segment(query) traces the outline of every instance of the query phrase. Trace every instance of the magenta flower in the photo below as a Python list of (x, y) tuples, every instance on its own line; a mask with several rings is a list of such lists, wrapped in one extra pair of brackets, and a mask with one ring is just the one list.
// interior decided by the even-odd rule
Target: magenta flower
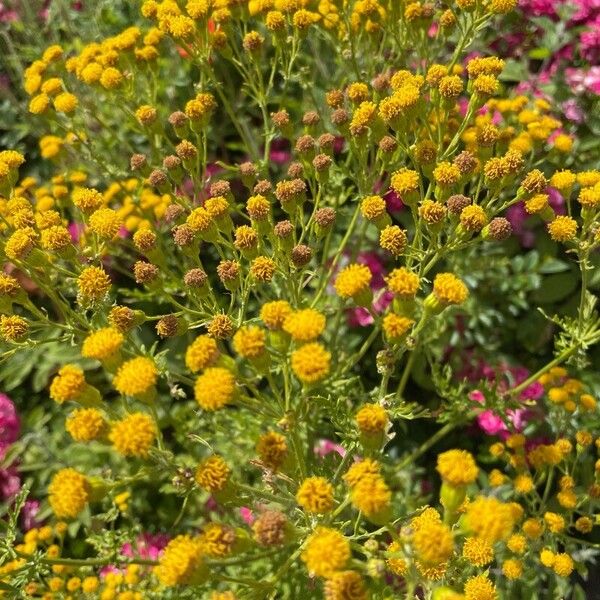
[(14, 404), (8, 396), (0, 392), (0, 455), (2, 455), (3, 448), (13, 443), (18, 439), (20, 432), (20, 421)]

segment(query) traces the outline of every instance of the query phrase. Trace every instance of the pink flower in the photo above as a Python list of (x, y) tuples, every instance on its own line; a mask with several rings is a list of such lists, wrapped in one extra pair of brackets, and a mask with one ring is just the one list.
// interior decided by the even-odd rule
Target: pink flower
[(323, 458), (329, 454), (335, 452), (343, 458), (346, 453), (345, 449), (340, 445), (330, 440), (326, 439), (320, 439), (315, 445), (313, 450), (315, 454), (321, 458)]
[(22, 509), (21, 513), (21, 517), (22, 527), (25, 532), (35, 527), (39, 527), (42, 523), (36, 517), (39, 511), (40, 507), (40, 502), (36, 500), (26, 500)]
[(583, 110), (580, 107), (574, 98), (566, 101), (562, 104), (562, 109), (565, 117), (571, 121), (579, 124), (583, 122), (585, 117)]
[(169, 534), (160, 533), (158, 534), (144, 533), (137, 537), (135, 544), (129, 543), (124, 544), (121, 549), (121, 554), (128, 557), (133, 557), (150, 560), (157, 560), (161, 552), (168, 543), (170, 539)]
[(21, 481), (16, 466), (12, 465), (5, 469), (0, 469), (0, 500), (6, 501), (14, 497), (19, 492), (21, 485)]
[(20, 432), (20, 421), (14, 404), (8, 396), (0, 392), (0, 457), (3, 454), (2, 449), (13, 443), (18, 439)]
[(383, 197), (386, 202), (387, 208), (388, 211), (393, 213), (402, 211), (405, 206), (400, 197), (395, 191), (390, 189)]
[(247, 525), (252, 526), (255, 520), (255, 518), (251, 509), (247, 507), (242, 507), (239, 509), (240, 515), (243, 520)]
[(287, 139), (277, 139), (272, 142), (269, 158), (272, 162), (276, 164), (284, 164), (288, 162), (291, 158), (290, 145)]

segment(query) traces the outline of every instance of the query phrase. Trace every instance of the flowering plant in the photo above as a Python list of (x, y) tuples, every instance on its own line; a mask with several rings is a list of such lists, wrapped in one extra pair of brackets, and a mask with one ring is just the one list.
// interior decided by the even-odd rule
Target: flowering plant
[[(600, 241), (600, 172), (571, 162), (572, 141), (551, 102), (503, 84), (504, 59), (488, 53), (471, 54), (472, 46), (516, 9), (515, 0), (445, 2), (250, 0), (143, 1), (140, 20), (105, 39), (48, 46), (23, 72), (29, 112), (41, 132), (39, 150), (48, 174), (42, 181), (17, 148), (0, 151), (0, 235), (5, 270), (0, 276), (1, 379), (11, 392), (30, 381), (42, 408), (19, 438), (17, 417), (8, 415), (7, 467), (33, 474), (6, 504), (5, 534), (0, 542), (0, 594), (44, 598), (326, 598), (330, 600), (403, 597), (480, 600), (582, 593), (576, 578), (597, 555), (596, 521), (600, 490), (597, 381), (589, 367), (600, 338), (596, 266)], [(513, 237), (530, 223), (537, 224), (535, 240)]]

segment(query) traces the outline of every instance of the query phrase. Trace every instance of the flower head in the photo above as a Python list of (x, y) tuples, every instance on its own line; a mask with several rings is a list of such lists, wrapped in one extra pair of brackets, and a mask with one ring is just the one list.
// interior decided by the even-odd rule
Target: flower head
[(105, 360), (114, 355), (122, 346), (124, 338), (121, 332), (116, 329), (111, 327), (107, 327), (98, 330), (89, 334), (84, 340), (82, 348), (82, 357), (100, 360)]
[(186, 535), (180, 535), (169, 542), (159, 560), (159, 564), (154, 568), (154, 572), (161, 583), (166, 586), (173, 586), (190, 584), (202, 581), (202, 577), (198, 577), (203, 571), (203, 552), (202, 545), (199, 538)]
[(448, 450), (437, 457), (437, 470), (444, 481), (454, 486), (460, 486), (472, 483), (476, 480), (479, 470), (472, 455), (467, 450)]
[(194, 340), (187, 348), (185, 356), (185, 363), (187, 368), (194, 373), (201, 371), (214, 364), (218, 359), (220, 354), (215, 339), (206, 335), (201, 335)]
[(313, 533), (307, 539), (301, 558), (306, 565), (310, 573), (323, 577), (330, 577), (337, 571), (342, 570), (350, 558), (350, 545), (347, 539), (337, 530), (327, 527), (317, 527)]
[(205, 370), (204, 373), (197, 378), (194, 388), (196, 400), (202, 409), (209, 411), (217, 410), (228, 404), (234, 399), (235, 391), (235, 376), (227, 369), (219, 367), (210, 367)]
[(50, 397), (59, 404), (69, 400), (76, 400), (84, 390), (86, 383), (83, 371), (75, 365), (69, 364), (62, 367), (59, 371), (57, 375), (53, 380), (50, 387)]
[(105, 297), (110, 288), (111, 280), (105, 271), (101, 267), (91, 266), (84, 269), (79, 276), (77, 281), (79, 292), (83, 298), (93, 300), (100, 300)]
[(74, 440), (80, 442), (86, 442), (97, 439), (106, 431), (107, 424), (101, 412), (94, 408), (84, 408), (73, 411), (66, 420), (65, 428)]
[(468, 289), (462, 281), (452, 273), (440, 273), (435, 276), (433, 287), (433, 293), (439, 302), (445, 305), (457, 304), (461, 304), (467, 299), (469, 294)]
[(324, 331), (326, 322), (325, 316), (317, 310), (310, 308), (290, 312), (283, 322), (283, 330), (291, 336), (294, 341), (301, 342), (308, 342), (316, 340)]
[(299, 505), (309, 513), (324, 514), (331, 511), (334, 505), (333, 487), (329, 481), (322, 477), (309, 477), (303, 481), (298, 490), (296, 495), (296, 499)]
[(124, 456), (131, 456), (135, 457), (146, 458), (157, 434), (157, 428), (154, 419), (146, 413), (137, 412), (129, 415), (123, 419), (114, 423), (111, 428), (109, 438), (117, 451)]
[(50, 505), (55, 515), (59, 518), (75, 518), (86, 506), (90, 498), (91, 486), (87, 478), (76, 470), (71, 468), (63, 468), (54, 475), (48, 488), (49, 498)]
[(120, 366), (114, 378), (113, 383), (114, 387), (123, 395), (136, 396), (141, 396), (150, 390), (155, 386), (158, 376), (158, 370), (153, 360), (146, 357), (137, 357), (127, 361)]
[(292, 353), (291, 358), (292, 369), (296, 375), (303, 383), (312, 384), (322, 380), (329, 374), (330, 368), (331, 355), (320, 343), (315, 342), (304, 345)]
[(231, 471), (224, 459), (218, 455), (212, 455), (201, 462), (198, 466), (195, 473), (195, 479), (200, 487), (212, 493), (220, 491), (224, 488), (230, 477)]

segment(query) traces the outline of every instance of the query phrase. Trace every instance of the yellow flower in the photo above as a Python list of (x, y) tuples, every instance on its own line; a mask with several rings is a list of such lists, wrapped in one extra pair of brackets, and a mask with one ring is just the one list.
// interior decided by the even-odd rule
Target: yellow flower
[(561, 242), (571, 241), (577, 234), (577, 222), (572, 218), (568, 216), (557, 216), (554, 220), (547, 225), (550, 236), (554, 241)]
[(461, 304), (467, 299), (469, 294), (468, 289), (464, 283), (452, 273), (438, 273), (434, 279), (433, 288), (433, 293), (437, 300), (444, 305)]
[(288, 449), (285, 437), (279, 433), (273, 432), (269, 432), (260, 436), (256, 449), (260, 459), (266, 466), (272, 470), (277, 470), (283, 463), (287, 455)]
[(236, 540), (235, 531), (230, 527), (213, 522), (206, 525), (200, 537), (203, 552), (214, 557), (223, 557), (231, 554)]
[(82, 442), (91, 441), (100, 438), (106, 429), (107, 424), (101, 412), (94, 408), (85, 408), (73, 411), (66, 420), (65, 428), (75, 441)]
[(394, 294), (402, 299), (409, 299), (415, 296), (419, 288), (419, 278), (417, 274), (403, 267), (391, 271), (385, 279), (388, 287)]
[(30, 101), (28, 110), (33, 114), (41, 114), (45, 112), (48, 108), (50, 100), (47, 94), (42, 93), (33, 97)]
[(199, 486), (212, 493), (220, 491), (224, 488), (230, 477), (231, 471), (223, 458), (217, 455), (212, 455), (200, 463), (197, 468), (195, 474), (195, 479)]
[(487, 217), (484, 210), (480, 206), (472, 204), (463, 208), (460, 214), (460, 223), (465, 230), (472, 232), (479, 232), (487, 224)]
[(203, 551), (199, 537), (193, 537), (186, 535), (180, 535), (169, 542), (159, 560), (159, 564), (154, 569), (154, 573), (163, 585), (168, 586), (184, 585), (202, 582), (206, 570), (203, 561)]
[(307, 308), (290, 312), (285, 318), (283, 322), (283, 330), (291, 336), (294, 341), (301, 342), (310, 342), (316, 340), (323, 332), (325, 328), (326, 322), (325, 316), (315, 309)]
[(7, 316), (2, 314), (0, 317), (0, 335), (5, 341), (16, 342), (27, 335), (29, 328), (27, 321), (21, 317), (16, 315)]
[(385, 250), (386, 250), (396, 257), (402, 254), (406, 247), (408, 240), (406, 232), (397, 225), (389, 225), (380, 231), (379, 245)]
[(235, 351), (243, 357), (249, 359), (256, 358), (264, 354), (266, 347), (266, 336), (264, 330), (257, 326), (252, 325), (248, 325), (240, 328), (233, 337), (233, 346)]
[(312, 342), (304, 345), (292, 353), (291, 358), (291, 363), (292, 369), (298, 378), (304, 383), (310, 384), (319, 382), (329, 374), (330, 368), (331, 355), (320, 343)]
[(515, 9), (518, 3), (518, 0), (491, 0), (491, 3), (489, 5), (489, 9), (492, 13), (497, 14), (506, 14), (510, 12)]
[(129, 456), (146, 458), (157, 434), (157, 428), (153, 418), (149, 415), (141, 412), (137, 412), (129, 415), (123, 419), (114, 423), (111, 428), (109, 438), (117, 451), (124, 456)]
[(348, 570), (334, 573), (329, 577), (325, 583), (324, 590), (326, 600), (367, 600), (369, 597), (364, 584), (363, 579), (358, 572)]
[(220, 356), (216, 341), (207, 335), (201, 335), (194, 340), (187, 348), (185, 356), (185, 363), (187, 368), (194, 373), (201, 371), (215, 364)]
[(25, 228), (18, 229), (9, 237), (4, 246), (4, 251), (7, 257), (12, 260), (25, 260), (33, 248), (38, 234), (30, 227), (23, 227)]
[(63, 92), (54, 98), (54, 107), (57, 112), (61, 112), (67, 114), (73, 112), (76, 108), (78, 104), (78, 99), (73, 93)]
[(437, 456), (437, 470), (440, 474), (443, 481), (455, 486), (463, 486), (474, 482), (478, 475), (479, 469), (471, 453), (465, 450), (452, 449)]
[(386, 514), (390, 506), (391, 498), (391, 491), (380, 474), (371, 475), (362, 476), (351, 489), (351, 499), (353, 506), (363, 513), (366, 517), (378, 521), (385, 521)]
[(106, 89), (112, 90), (119, 86), (123, 80), (123, 74), (117, 69), (113, 67), (109, 67), (103, 70), (99, 80), (102, 86)]
[(70, 246), (72, 238), (67, 228), (61, 225), (55, 225), (42, 230), (41, 235), (41, 244), (42, 248), (58, 252)]
[(388, 415), (384, 408), (378, 404), (365, 404), (356, 413), (355, 419), (359, 429), (362, 433), (373, 434), (384, 432), (389, 422)]
[(370, 221), (374, 221), (387, 214), (386, 209), (386, 202), (381, 196), (376, 195), (370, 196), (364, 198), (361, 203), (361, 212), (364, 217)]
[(510, 580), (518, 579), (522, 575), (523, 571), (523, 565), (521, 561), (517, 559), (506, 559), (502, 564), (502, 573)]
[(108, 275), (101, 267), (92, 266), (84, 268), (79, 276), (77, 281), (79, 292), (83, 298), (93, 300), (100, 300), (104, 298), (109, 290), (111, 285), (111, 281)]
[(467, 505), (464, 518), (466, 528), (476, 536), (492, 544), (500, 540), (508, 538), (514, 528), (515, 522), (515, 515), (510, 504), (504, 503), (493, 497), (478, 496), (475, 500)]
[(118, 352), (122, 345), (124, 340), (122, 333), (116, 329), (111, 327), (106, 327), (89, 334), (83, 342), (82, 351), (83, 358), (90, 358), (100, 360), (105, 360)]
[(437, 566), (444, 563), (452, 556), (454, 549), (452, 532), (447, 525), (436, 519), (423, 518), (419, 520), (416, 528), (412, 536), (412, 545), (416, 555), (421, 562), (428, 566)]
[(516, 476), (513, 483), (515, 491), (521, 494), (526, 494), (531, 492), (534, 488), (533, 480), (529, 475), (521, 474)]
[(565, 527), (565, 522), (564, 518), (560, 515), (556, 513), (547, 511), (544, 515), (544, 520), (550, 532), (555, 533), (559, 533), (563, 531)]
[(259, 256), (252, 261), (250, 268), (250, 274), (258, 281), (267, 283), (271, 281), (276, 271), (276, 263), (271, 258), (264, 256)]
[(235, 391), (235, 380), (234, 376), (228, 369), (217, 367), (206, 368), (203, 374), (197, 378), (194, 389), (196, 400), (203, 410), (212, 411), (217, 410), (230, 403), (234, 399)]
[(333, 487), (329, 481), (323, 477), (309, 477), (303, 481), (298, 490), (296, 495), (296, 499), (299, 505), (309, 513), (324, 514), (331, 511), (334, 506)]
[(543, 525), (541, 521), (537, 519), (531, 518), (526, 520), (523, 524), (522, 528), (527, 537), (531, 539), (537, 539), (542, 535), (543, 531)]
[[(407, 561), (403, 558), (399, 557), (390, 557), (386, 559), (386, 564), (394, 574), (400, 576), (404, 576), (408, 569), (408, 565)], [(394, 541), (387, 547), (387, 553), (399, 553), (402, 551), (402, 547), (399, 542)]]
[(137, 357), (127, 361), (120, 366), (114, 378), (113, 383), (114, 387), (123, 395), (136, 396), (141, 396), (150, 390), (155, 386), (158, 376), (158, 370), (153, 360), (146, 357)]
[(104, 201), (102, 194), (93, 188), (78, 187), (72, 192), (72, 200), (75, 206), (76, 206), (86, 214), (92, 213), (102, 205)]
[(550, 179), (550, 185), (555, 188), (559, 190), (563, 195), (570, 193), (571, 190), (577, 179), (576, 175), (569, 170), (561, 170), (563, 171), (558, 171), (553, 174)]
[(523, 554), (527, 548), (527, 541), (524, 535), (518, 534), (513, 534), (507, 541), (507, 548), (516, 554)]
[(570, 555), (563, 553), (555, 555), (553, 562), (552, 567), (555, 573), (561, 577), (569, 577), (574, 569), (574, 562)]
[(86, 384), (83, 371), (75, 365), (68, 364), (64, 366), (59, 370), (58, 374), (53, 380), (50, 387), (50, 397), (60, 404), (66, 401), (77, 399), (84, 390)]
[(482, 574), (470, 578), (465, 582), (464, 591), (465, 600), (497, 600), (498, 597), (496, 589), (494, 585), (488, 578), (486, 574)]
[(482, 567), (492, 562), (494, 558), (493, 546), (485, 540), (477, 537), (468, 537), (463, 544), (462, 555), (469, 563), (475, 566)]
[(451, 187), (460, 181), (461, 173), (457, 166), (448, 162), (442, 162), (434, 169), (433, 176), (437, 184), (441, 187)]
[(351, 465), (346, 473), (343, 477), (344, 481), (352, 488), (358, 484), (364, 477), (379, 475), (380, 471), (380, 467), (378, 463), (371, 459), (367, 459), (356, 462)]
[(90, 498), (91, 486), (87, 478), (76, 470), (71, 468), (66, 468), (60, 470), (54, 475), (48, 488), (50, 506), (57, 518), (75, 518), (86, 506)]
[(322, 577), (330, 577), (337, 571), (342, 570), (350, 559), (350, 545), (347, 539), (338, 531), (334, 529), (326, 527), (317, 527), (307, 540), (301, 558), (306, 565), (310, 573)]
[(123, 221), (117, 212), (109, 208), (100, 208), (91, 215), (89, 221), (90, 229), (102, 239), (110, 240), (116, 237), (123, 225)]
[(419, 190), (420, 179), (418, 173), (414, 171), (403, 168), (391, 174), (391, 188), (399, 195), (403, 197)]
[(383, 329), (387, 339), (391, 342), (398, 342), (402, 340), (405, 335), (411, 328), (414, 324), (413, 320), (403, 316), (392, 313), (388, 313), (383, 320)]
[(266, 303), (261, 307), (260, 318), (268, 329), (275, 331), (282, 329), (287, 318), (292, 313), (292, 309), (288, 302), (284, 300), (278, 300)]

